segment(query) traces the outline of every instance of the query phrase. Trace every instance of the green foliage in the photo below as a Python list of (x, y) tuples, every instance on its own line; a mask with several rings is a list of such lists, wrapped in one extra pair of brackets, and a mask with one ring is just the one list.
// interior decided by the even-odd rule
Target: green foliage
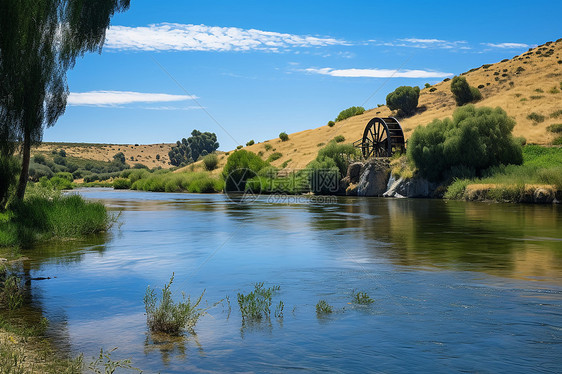
[(170, 163), (175, 166), (183, 166), (198, 160), (199, 158), (211, 153), (218, 149), (219, 145), (216, 134), (208, 132), (201, 132), (194, 129), (192, 132), (190, 137), (186, 139), (184, 137), (181, 141), (177, 141), (176, 144), (169, 152)]
[(13, 310), (18, 309), (23, 305), (24, 297), (23, 284), (21, 279), (14, 275), (9, 273), (8, 271), (4, 271), (0, 276), (2, 278), (0, 293), (0, 301), (4, 307), (9, 310)]
[(130, 189), (132, 184), (130, 180), (125, 178), (115, 178), (113, 182), (113, 188), (116, 189)]
[(557, 118), (562, 116), (562, 109), (560, 110), (558, 110), (550, 114), (550, 117), (553, 118)]
[(347, 171), (348, 161), (348, 157), (357, 155), (358, 151), (352, 144), (339, 144), (331, 141), (328, 145), (320, 149), (315, 160), (310, 163), (306, 168), (305, 173), (308, 179), (308, 183), (310, 191), (317, 194), (334, 194), (339, 192), (340, 187), (339, 182), (342, 177)]
[(198, 308), (204, 295), (205, 290), (193, 304), (188, 296), (186, 300), (185, 294), (182, 294), (183, 301), (175, 302), (172, 297), (172, 292), (170, 289), (174, 279), (173, 273), (169, 281), (162, 289), (162, 293), (160, 297), (157, 296), (156, 291), (152, 289), (148, 286), (144, 297), (144, 301), (147, 319), (147, 323), (150, 331), (179, 336), (182, 329), (187, 329), (191, 334), (195, 334), (194, 329), (200, 317), (206, 314), (207, 308)]
[[(140, 369), (133, 367), (130, 359), (118, 360), (113, 360), (110, 355), (118, 348), (115, 348), (109, 351), (100, 350), (99, 356), (95, 357), (93, 361), (89, 363), (88, 368), (89, 371), (96, 374), (111, 374), (116, 373), (117, 369), (132, 370), (137, 371), (143, 373)], [(122, 370), (118, 371), (122, 373)]]
[(255, 143), (253, 139), (249, 141), (246, 143), (246, 146), (250, 146), (255, 144)]
[(528, 115), (527, 114), (527, 119), (531, 120), (538, 123), (542, 122), (546, 119), (545, 118), (544, 116), (534, 112), (533, 112)]
[(429, 92), (433, 92), (437, 90), (437, 88), (433, 87), (431, 88), (430, 88)]
[(469, 85), (465, 77), (461, 76), (455, 76), (451, 83), (451, 91), (453, 95), (458, 106), (461, 106), (473, 102), (480, 100), (481, 96), (480, 91), (476, 88)]
[(66, 157), (63, 157), (59, 155), (55, 155), (57, 156), (54, 156), (53, 161), (55, 164), (62, 165), (66, 165), (67, 163)]
[(274, 152), (268, 157), (267, 162), (272, 162), (282, 157), (283, 156), (282, 153), (278, 152)]
[(465, 191), (467, 186), (472, 183), (470, 179), (455, 179), (452, 184), (448, 186), (444, 196), (445, 199), (460, 200), (464, 198)]
[(347, 171), (348, 161), (348, 157), (358, 156), (358, 149), (351, 144), (339, 144), (331, 142), (324, 147), (320, 149), (316, 158), (316, 161), (322, 161), (328, 159), (332, 159), (341, 174), (345, 175)]
[(336, 143), (340, 143), (345, 141), (345, 137), (342, 135), (338, 135), (333, 139)]
[(32, 162), (39, 164), (46, 164), (46, 160), (45, 156), (41, 154), (38, 154), (34, 156)]
[(365, 305), (369, 305), (373, 303), (374, 303), (374, 301), (367, 293), (363, 292), (353, 292), (352, 298), (352, 302), (356, 304)]
[(453, 119), (435, 120), (425, 127), (418, 127), (413, 133), (409, 141), (408, 156), (419, 170), (421, 175), (433, 181), (438, 181), (451, 177), (451, 172), (460, 167), (471, 170), (473, 174), (477, 174), (487, 168), (501, 164), (522, 164), (522, 147), (513, 139), (511, 132), (515, 123), (500, 107), (494, 109), (486, 107), (478, 108), (471, 105), (456, 109), (453, 115)]
[(332, 127), (335, 125), (335, 122), (330, 120), (329, 122), (328, 120), (327, 126)]
[(4, 156), (0, 154), (0, 212), (3, 210), (9, 198), (11, 190), (14, 188), (17, 180), (17, 176), (20, 169), (20, 163), (18, 158), (11, 156)]
[(425, 83), (424, 87), (427, 88), (431, 87), (432, 86), (428, 83)]
[(126, 159), (124, 153), (120, 152), (118, 152), (113, 156), (113, 160), (117, 163), (121, 164), (125, 164), (126, 163)]
[(268, 319), (270, 316), (270, 309), (272, 302), (272, 297), (274, 292), (279, 290), (280, 286), (273, 286), (269, 288), (264, 288), (264, 282), (254, 284), (254, 290), (247, 294), (239, 293), (237, 295), (237, 300), (242, 316), (243, 322), (250, 321), (258, 321), (264, 319)]
[(156, 192), (178, 192), (209, 193), (220, 192), (223, 188), (223, 184), (222, 180), (212, 176), (207, 172), (194, 172), (174, 173), (164, 170), (151, 173), (145, 171), (140, 175), (132, 173), (129, 177), (132, 183), (131, 189)]
[(279, 134), (279, 138), (284, 142), (289, 140), (289, 136), (285, 132), (282, 132)]
[(324, 300), (319, 300), (317, 304), (316, 305), (316, 312), (318, 316), (326, 315), (327, 314), (331, 314), (333, 311), (333, 307), (330, 305)]
[(222, 175), (225, 181), (225, 191), (239, 192), (244, 191), (247, 179), (252, 178), (259, 173), (259, 171), (268, 166), (270, 166), (268, 162), (264, 161), (260, 157), (253, 153), (245, 150), (238, 150), (231, 154), (227, 160), (225, 167), (223, 169)]
[(80, 237), (105, 231), (114, 223), (114, 218), (108, 214), (104, 205), (98, 202), (88, 202), (78, 195), (62, 195), (46, 188), (35, 187), (30, 189), (27, 198), (23, 201), (15, 201), (8, 206), (9, 220), (4, 222), (0, 222), (0, 246), (27, 246), (37, 241), (54, 238), (62, 239)]
[(266, 151), (268, 151), (272, 149), (272, 145), (266, 143), (265, 145), (264, 143), (264, 147)]
[(214, 154), (209, 154), (203, 157), (203, 163), (206, 170), (210, 171), (214, 170), (217, 166), (219, 161), (217, 155), (213, 153)]
[(396, 110), (400, 113), (404, 115), (412, 115), (415, 113), (418, 103), (420, 91), (419, 87), (400, 86), (394, 91), (388, 94), (386, 98), (386, 103), (389, 109)]
[(353, 106), (344, 110), (339, 113), (334, 122), (338, 122), (343, 120), (354, 116), (363, 114), (365, 111), (364, 107), (359, 106), (357, 107)]

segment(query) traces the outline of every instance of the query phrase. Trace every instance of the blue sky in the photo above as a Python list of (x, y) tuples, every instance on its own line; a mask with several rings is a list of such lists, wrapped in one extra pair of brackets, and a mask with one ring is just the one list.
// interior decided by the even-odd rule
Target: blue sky
[(443, 1), (278, 1), (177, 1), (132, 0), (131, 9), (113, 17), (102, 54), (87, 54), (68, 75), (70, 94), (66, 111), (54, 127), (45, 130), (44, 141), (116, 143), (147, 143), (173, 142), (190, 134), (193, 129), (215, 132), (224, 151), (251, 140), (260, 141), (277, 137), (281, 130), (290, 133), (324, 125), (346, 107), (361, 105), (368, 109), (384, 103), (386, 95), (398, 86), (434, 83), (481, 65), (513, 57), (536, 45), (562, 37), (562, 1), (479, 1), (465, 2)]

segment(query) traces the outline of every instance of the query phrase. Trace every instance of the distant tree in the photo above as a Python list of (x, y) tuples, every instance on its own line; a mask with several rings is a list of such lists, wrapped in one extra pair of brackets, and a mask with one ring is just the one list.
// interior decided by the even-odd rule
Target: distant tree
[(204, 156), (213, 152), (218, 149), (219, 145), (217, 141), (217, 137), (215, 133), (207, 132), (201, 132), (197, 130), (193, 130), (190, 137), (187, 140), (188, 143), (191, 150), (191, 156), (194, 161), (198, 160), (200, 156)]
[(416, 110), (418, 103), (420, 91), (419, 87), (400, 86), (393, 92), (388, 94), (386, 98), (386, 103), (389, 109), (399, 111), (401, 114), (409, 116), (414, 114)]
[(21, 170), (15, 196), (21, 200), (24, 196), (28, 178), (31, 146), (41, 141), (44, 127), (52, 127), (65, 110), (68, 91), (66, 80), (66, 71), (73, 67), (77, 58), (88, 52), (101, 50), (112, 14), (129, 8), (130, 0), (112, 0), (94, 1), (72, 0), (1, 0), (0, 5), (0, 115), (1, 154), (6, 154), (15, 142), (21, 143), (22, 159)]
[(253, 139), (251, 140), (246, 143), (246, 146), (250, 146), (255, 144), (255, 142)]
[(216, 134), (208, 132), (201, 132), (197, 130), (193, 130), (190, 137), (176, 142), (176, 146), (172, 147), (168, 154), (170, 159), (170, 163), (175, 166), (183, 166), (198, 160), (200, 156), (204, 156), (213, 152), (220, 146), (217, 140)]
[(279, 135), (280, 140), (284, 142), (289, 140), (289, 136), (285, 132), (281, 132)]
[(122, 164), (125, 164), (126, 160), (125, 156), (123, 152), (117, 152), (113, 157), (114, 162)]
[(481, 95), (480, 91), (476, 88), (469, 85), (464, 76), (455, 76), (451, 82), (451, 91), (453, 95), (458, 106), (462, 106), (462, 105), (477, 101), (481, 99)]
[(61, 157), (66, 157), (67, 155), (65, 150), (64, 149), (60, 149), (58, 153)]

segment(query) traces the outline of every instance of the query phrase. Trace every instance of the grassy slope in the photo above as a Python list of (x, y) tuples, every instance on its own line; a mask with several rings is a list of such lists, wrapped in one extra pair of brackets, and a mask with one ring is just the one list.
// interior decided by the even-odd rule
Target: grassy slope
[[(540, 46), (510, 60), (493, 64), (487, 68), (482, 67), (464, 74), (471, 86), (485, 85), (481, 90), (483, 98), (476, 106), (500, 106), (517, 121), (513, 132), (515, 136), (524, 136), (529, 143), (545, 145), (552, 143), (554, 135), (546, 130), (549, 125), (562, 122), (562, 118), (549, 118), (549, 114), (562, 109), (562, 95), (560, 88), (562, 80), (562, 64), (557, 62), (562, 60), (562, 40), (556, 43)], [(393, 115), (385, 105), (381, 107), (369, 110), (362, 114), (337, 123), (334, 127), (322, 126), (317, 128), (289, 134), (289, 141), (283, 143), (277, 138), (244, 148), (255, 153), (262, 151), (265, 159), (274, 152), (280, 152), (283, 156), (271, 164), (278, 166), (289, 159), (288, 168), (302, 168), (315, 158), (319, 148), (318, 144), (327, 142), (338, 135), (343, 135), (348, 143), (361, 138), (364, 127), (371, 118), (378, 116), (383, 117)], [(430, 92), (430, 88), (425, 88), (421, 91), (419, 107), (424, 109), (413, 116), (400, 121), (408, 138), (412, 130), (419, 125), (425, 125), (436, 118), (443, 118), (451, 116), (456, 107), (450, 88), (450, 81), (435, 84), (436, 91)], [(533, 111), (546, 117), (545, 121), (537, 124), (526, 118)], [(554, 52), (550, 57), (539, 57), (552, 48)], [(273, 148), (266, 152), (265, 144), (270, 144)], [(558, 93), (549, 93), (553, 87), (557, 87)], [(526, 69), (517, 74), (518, 68)], [(531, 96), (543, 96), (532, 100)], [(338, 108), (334, 112), (334, 118), (337, 114)], [(223, 159), (219, 167), (225, 164)], [(535, 54), (540, 50), (540, 55)]]
[[(548, 45), (539, 46), (512, 59), (478, 68), (464, 74), (472, 86), (484, 85), (481, 89), (483, 98), (476, 106), (500, 106), (517, 121), (514, 130), (514, 136), (524, 136), (529, 143), (545, 145), (550, 144), (556, 136), (546, 130), (547, 126), (562, 122), (562, 117), (550, 119), (549, 114), (562, 109), (562, 95), (560, 87), (562, 80), (562, 53), (562, 40)], [(337, 123), (331, 128), (325, 125), (330, 118), (321, 120), (321, 127), (290, 134), (288, 142), (281, 142), (278, 138), (255, 144), (244, 148), (255, 153), (262, 152), (265, 160), (274, 152), (280, 152), (283, 156), (271, 163), (275, 166), (280, 166), (288, 160), (288, 168), (302, 168), (315, 158), (321, 143), (326, 143), (338, 135), (343, 135), (348, 143), (360, 139), (367, 121), (376, 116), (384, 117), (394, 115), (386, 106), (368, 110), (363, 114)], [(110, 161), (115, 153), (123, 151), (129, 164), (139, 162), (151, 168), (156, 166), (169, 167), (167, 154), (173, 144), (129, 145), (53, 143), (45, 143), (38, 148), (38, 152), (49, 152), (53, 149), (64, 148), (69, 156), (106, 161)], [(456, 106), (450, 90), (450, 81), (444, 81), (431, 87), (437, 89), (431, 93), (429, 88), (425, 88), (421, 91), (418, 114), (401, 121), (407, 139), (415, 127), (426, 124), (437, 118), (443, 118), (451, 116)], [(545, 121), (538, 123), (534, 122), (526, 117), (533, 112), (545, 116)], [(226, 162), (226, 155), (220, 154), (218, 169), (213, 173), (219, 173)], [(551, 48), (555, 51), (549, 57), (541, 57)], [(333, 116), (336, 117), (341, 108), (334, 108)], [(553, 87), (557, 87), (558, 93), (549, 93)], [(265, 144), (271, 145), (271, 150), (265, 151)], [(161, 160), (156, 162), (156, 154), (160, 154)], [(132, 155), (136, 161), (130, 161)], [(388, 85), (387, 90), (394, 88)], [(177, 171), (189, 170), (185, 168)]]

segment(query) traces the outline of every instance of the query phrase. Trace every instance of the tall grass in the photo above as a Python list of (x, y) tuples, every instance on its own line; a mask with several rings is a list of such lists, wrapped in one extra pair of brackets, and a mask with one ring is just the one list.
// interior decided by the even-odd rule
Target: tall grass
[(114, 223), (116, 218), (108, 213), (104, 205), (98, 202), (88, 202), (78, 195), (65, 195), (54, 193), (50, 193), (40, 189), (36, 189), (22, 202), (15, 202), (11, 204), (8, 211), (0, 222), (0, 246), (27, 246), (39, 240), (58, 238), (62, 239), (79, 237), (106, 231)]
[[(270, 308), (272, 303), (272, 297), (274, 292), (280, 290), (279, 286), (273, 286), (269, 288), (265, 288), (263, 282), (254, 284), (254, 290), (246, 294), (240, 293), (237, 294), (237, 298), (243, 321), (258, 321), (264, 319), (269, 319), (271, 312)], [(280, 301), (275, 313), (276, 316), (282, 316), (283, 303)]]
[(131, 189), (136, 190), (159, 192), (179, 192), (208, 193), (218, 192), (222, 190), (224, 183), (220, 178), (211, 176), (209, 172), (192, 172), (188, 173), (160, 173), (146, 174), (135, 180), (131, 185)]
[(183, 301), (173, 302), (171, 286), (175, 277), (173, 273), (169, 281), (162, 290), (161, 297), (158, 297), (155, 290), (148, 287), (145, 294), (144, 299), (148, 327), (153, 332), (165, 333), (171, 335), (179, 335), (183, 328), (194, 334), (194, 328), (200, 317), (203, 316), (208, 308), (198, 308), (204, 295), (204, 291), (195, 302), (192, 303), (188, 295), (187, 300), (183, 293)]

